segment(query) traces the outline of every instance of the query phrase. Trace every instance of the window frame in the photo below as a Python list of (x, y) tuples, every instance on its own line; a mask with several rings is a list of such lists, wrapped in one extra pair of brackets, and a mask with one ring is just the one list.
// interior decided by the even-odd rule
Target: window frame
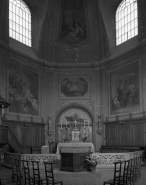
[[(9, 37), (10, 37), (18, 41), (27, 46), (32, 47), (32, 17), (31, 12), (29, 8), (25, 2), (23, 0), (9, 0)], [(15, 4), (14, 7), (19, 9), (19, 12), (17, 11), (16, 13), (16, 8), (14, 12), (12, 12), (10, 7), (14, 1), (19, 4), (20, 7), (21, 5), (21, 10), (18, 6), (18, 4)], [(26, 10), (24, 11), (22, 10), (22, 16), (20, 16), (20, 14), (22, 8)], [(10, 12), (14, 18), (10, 19)], [(23, 15), (23, 14), (25, 11), (25, 17)], [(13, 26), (11, 26), (11, 23), (13, 23)], [(29, 19), (24, 19), (22, 18), (27, 18)], [(22, 20), (21, 24), (20, 21), (20, 20)], [(19, 13), (19, 15), (17, 15), (18, 13)], [(17, 18), (17, 20), (14, 19)], [(14, 30), (13, 28), (14, 25)], [(27, 24), (27, 28), (26, 26)], [(10, 2), (11, 1), (13, 2)]]
[[(121, 17), (123, 18), (123, 22), (120, 22), (122, 19), (117, 20), (117, 14), (119, 14), (119, 9), (123, 9), (123, 6), (126, 6), (128, 0), (122, 0), (120, 4), (118, 6), (115, 13), (115, 32), (116, 38), (115, 36), (116, 42), (116, 46), (118, 46), (123, 43), (138, 35), (138, 2), (137, 0), (133, 0), (133, 1), (130, 5), (134, 6), (134, 2), (136, 2), (136, 9), (135, 7), (134, 11), (130, 10), (129, 9), (129, 13), (127, 9), (127, 15), (125, 12), (125, 16), (122, 17), (122, 12), (121, 15), (118, 17), (122, 18)], [(132, 24), (132, 19), (133, 17), (131, 18), (130, 16), (134, 14), (135, 14), (136, 11), (136, 18), (135, 16), (133, 20), (136, 22), (137, 26), (136, 26), (133, 28), (132, 29), (131, 22)], [(124, 19), (127, 19), (127, 24), (125, 24)], [(118, 24), (117, 24), (118, 22), (120, 26), (118, 28)], [(133, 35), (128, 35), (131, 34), (132, 34), (133, 32)], [(128, 19), (130, 20), (128, 23)], [(117, 39), (121, 39), (121, 41), (119, 40)], [(119, 32), (117, 31), (118, 29), (119, 31)], [(123, 36), (123, 41), (122, 39)], [(126, 10), (125, 8), (124, 10)], [(129, 32), (128, 30), (129, 28)], [(123, 31), (123, 35), (122, 33)], [(126, 25), (128, 26), (125, 26)]]

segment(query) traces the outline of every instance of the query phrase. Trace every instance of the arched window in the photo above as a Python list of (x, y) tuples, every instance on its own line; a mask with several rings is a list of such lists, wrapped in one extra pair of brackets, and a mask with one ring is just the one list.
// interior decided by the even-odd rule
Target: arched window
[(116, 45), (118, 45), (128, 40), (137, 35), (138, 35), (138, 15), (137, 0), (123, 0), (118, 7), (116, 13), (115, 17), (116, 21)]
[(21, 0), (9, 0), (9, 36), (19, 41), (20, 42), (29, 46), (31, 46), (31, 14), (26, 4)]

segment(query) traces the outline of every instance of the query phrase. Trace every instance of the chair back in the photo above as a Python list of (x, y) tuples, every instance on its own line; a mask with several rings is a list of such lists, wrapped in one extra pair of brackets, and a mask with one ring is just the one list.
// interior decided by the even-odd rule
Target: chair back
[[(20, 185), (22, 176), (21, 164), (21, 160), (19, 159), (14, 159), (14, 166), (13, 166), (15, 170), (16, 175), (16, 179), (17, 183), (19, 183)], [(14, 179), (14, 181), (15, 181), (15, 180)]]
[(45, 169), (46, 183), (48, 185), (49, 185), (49, 182), (51, 182), (51, 184), (54, 184), (54, 178), (53, 167), (53, 163), (51, 162), (44, 162)]
[(25, 184), (31, 184), (32, 180), (31, 176), (30, 178), (30, 173), (29, 164), (30, 162), (26, 160), (22, 160), (23, 167), (24, 177)]
[(123, 184), (121, 183), (122, 173), (122, 168), (123, 162), (122, 161), (118, 161), (113, 163), (115, 164), (114, 171), (114, 176), (113, 183), (116, 184)]
[(41, 183), (40, 173), (39, 166), (39, 162), (37, 161), (30, 161), (32, 162), (33, 176), (33, 180), (34, 184), (40, 185)]
[(128, 184), (128, 176), (130, 169), (130, 160), (126, 160), (124, 161), (124, 165), (123, 178), (123, 185), (126, 184)]
[(139, 181), (138, 180), (141, 176), (141, 165), (142, 157), (140, 156), (134, 159), (135, 162), (134, 165), (134, 170), (135, 182)]
[(136, 158), (134, 158), (130, 160), (129, 168), (128, 179), (127, 177), (127, 182), (131, 184), (134, 184), (136, 180)]

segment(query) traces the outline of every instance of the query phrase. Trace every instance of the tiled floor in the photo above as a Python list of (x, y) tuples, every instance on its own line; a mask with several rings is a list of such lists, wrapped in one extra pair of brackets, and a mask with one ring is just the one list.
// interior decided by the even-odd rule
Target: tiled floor
[[(99, 170), (94, 173), (95, 172), (66, 172), (60, 171), (56, 169), (55, 171), (54, 169), (55, 179), (61, 180), (63, 181), (63, 185), (103, 185), (103, 182), (112, 178), (113, 176), (113, 170)], [(1, 173), (2, 185), (13, 185), (16, 183), (12, 183), (11, 174), (11, 170), (6, 168), (2, 168), (1, 171)], [(139, 178), (139, 182), (135, 185), (146, 185), (146, 167), (141, 167), (141, 173), (142, 175), (140, 180)]]

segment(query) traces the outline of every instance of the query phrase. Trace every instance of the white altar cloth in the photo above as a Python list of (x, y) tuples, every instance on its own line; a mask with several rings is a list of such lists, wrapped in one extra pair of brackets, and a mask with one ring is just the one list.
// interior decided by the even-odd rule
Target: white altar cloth
[(87, 153), (94, 152), (94, 146), (92, 142), (83, 143), (77, 142), (70, 142), (68, 143), (58, 143), (57, 148), (57, 154), (62, 153)]
[(43, 146), (41, 148), (41, 154), (49, 154), (49, 146), (47, 145)]

